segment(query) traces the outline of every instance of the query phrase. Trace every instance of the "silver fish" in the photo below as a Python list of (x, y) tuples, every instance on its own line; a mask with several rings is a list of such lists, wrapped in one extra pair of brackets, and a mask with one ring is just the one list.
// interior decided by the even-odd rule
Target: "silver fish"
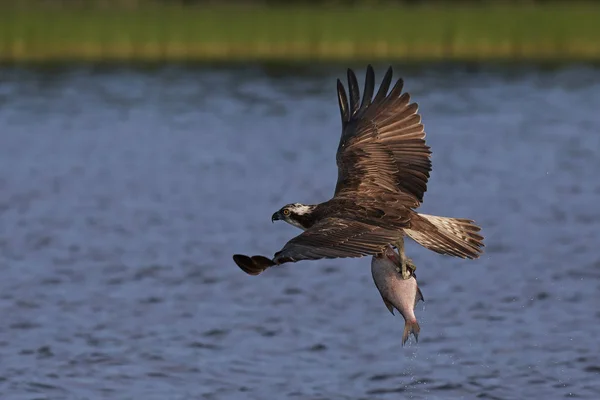
[(414, 271), (411, 271), (411, 276), (406, 279), (402, 279), (401, 267), (402, 263), (400, 257), (392, 247), (388, 245), (381, 255), (373, 256), (371, 265), (371, 269), (374, 282), (379, 291), (386, 306), (391, 313), (394, 314), (394, 308), (400, 312), (405, 321), (405, 325), (401, 343), (404, 345), (412, 333), (418, 343), (420, 328), (414, 312), (414, 309), (419, 300), (424, 301), (423, 296), (418, 286)]

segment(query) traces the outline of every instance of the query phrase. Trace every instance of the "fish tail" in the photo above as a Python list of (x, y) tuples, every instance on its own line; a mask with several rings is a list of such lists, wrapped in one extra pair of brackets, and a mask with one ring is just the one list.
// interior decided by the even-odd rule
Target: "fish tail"
[(412, 334), (413, 334), (417, 343), (418, 343), (418, 336), (420, 332), (420, 327), (416, 319), (411, 321), (409, 320), (405, 321), (405, 325), (403, 334), (402, 339), (402, 345), (404, 346), (408, 339), (411, 333)]
[(479, 257), (483, 251), (483, 237), (478, 233), (480, 229), (473, 221), (465, 219), (442, 217), (423, 214), (416, 214), (415, 218), (411, 219), (412, 224), (411, 229), (405, 229), (405, 233), (419, 244), (429, 249), (438, 253), (463, 258), (475, 259)]

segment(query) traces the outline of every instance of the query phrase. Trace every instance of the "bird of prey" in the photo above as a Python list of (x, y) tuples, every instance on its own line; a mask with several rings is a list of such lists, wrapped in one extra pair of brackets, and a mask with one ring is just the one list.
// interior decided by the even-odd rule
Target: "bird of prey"
[(342, 82), (338, 79), (337, 90), (342, 126), (342, 132), (336, 156), (338, 176), (333, 198), (316, 206), (296, 203), (286, 205), (272, 215), (272, 221), (282, 220), (305, 231), (290, 240), (271, 258), (258, 255), (251, 257), (239, 254), (233, 256), (234, 261), (246, 274), (257, 275), (272, 266), (304, 260), (371, 256), (380, 256), (389, 244), (397, 248), (401, 258), (403, 276), (408, 279), (414, 266), (404, 253), (404, 236), (408, 236), (424, 247), (438, 253), (463, 258), (476, 259), (482, 253), (483, 237), (479, 234), (480, 228), (468, 219), (442, 217), (417, 213), (415, 209), (421, 205), (431, 170), (430, 148), (425, 144), (425, 134), (417, 103), (411, 103), (409, 94), (403, 91), (403, 79), (398, 79), (390, 91), (392, 68), (388, 69), (374, 98), (374, 69), (368, 65), (362, 98), (355, 73), (348, 68), (348, 95)]

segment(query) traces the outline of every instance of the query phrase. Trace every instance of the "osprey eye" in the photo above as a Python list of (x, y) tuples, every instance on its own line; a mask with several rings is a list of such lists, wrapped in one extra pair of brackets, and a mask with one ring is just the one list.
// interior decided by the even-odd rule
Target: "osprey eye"
[(290, 215), (290, 210), (288, 209), (284, 209), (283, 212), (284, 215), (286, 216)]

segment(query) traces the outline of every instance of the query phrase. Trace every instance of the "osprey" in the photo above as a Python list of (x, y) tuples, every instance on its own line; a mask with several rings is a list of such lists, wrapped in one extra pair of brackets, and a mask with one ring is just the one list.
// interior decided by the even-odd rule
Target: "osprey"
[(336, 156), (338, 176), (333, 198), (318, 205), (288, 204), (272, 215), (272, 221), (283, 220), (303, 230), (301, 234), (291, 239), (274, 257), (234, 255), (233, 259), (242, 270), (251, 275), (257, 275), (269, 267), (291, 262), (329, 258), (361, 257), (368, 255), (380, 257), (388, 245), (396, 246), (400, 255), (403, 277), (410, 277), (407, 267), (414, 270), (414, 266), (404, 253), (404, 236), (408, 236), (421, 245), (437, 253), (475, 260), (482, 253), (483, 237), (477, 233), (481, 229), (470, 220), (435, 216), (417, 213), (415, 209), (422, 203), (431, 169), (430, 149), (425, 142), (425, 134), (417, 104), (410, 102), (410, 95), (403, 91), (403, 80), (399, 78), (388, 94), (392, 78), (392, 67), (388, 69), (374, 98), (374, 72), (370, 64), (367, 69), (362, 101), (356, 76), (350, 68), (347, 72), (349, 95), (338, 78), (337, 91), (342, 123), (342, 132)]

